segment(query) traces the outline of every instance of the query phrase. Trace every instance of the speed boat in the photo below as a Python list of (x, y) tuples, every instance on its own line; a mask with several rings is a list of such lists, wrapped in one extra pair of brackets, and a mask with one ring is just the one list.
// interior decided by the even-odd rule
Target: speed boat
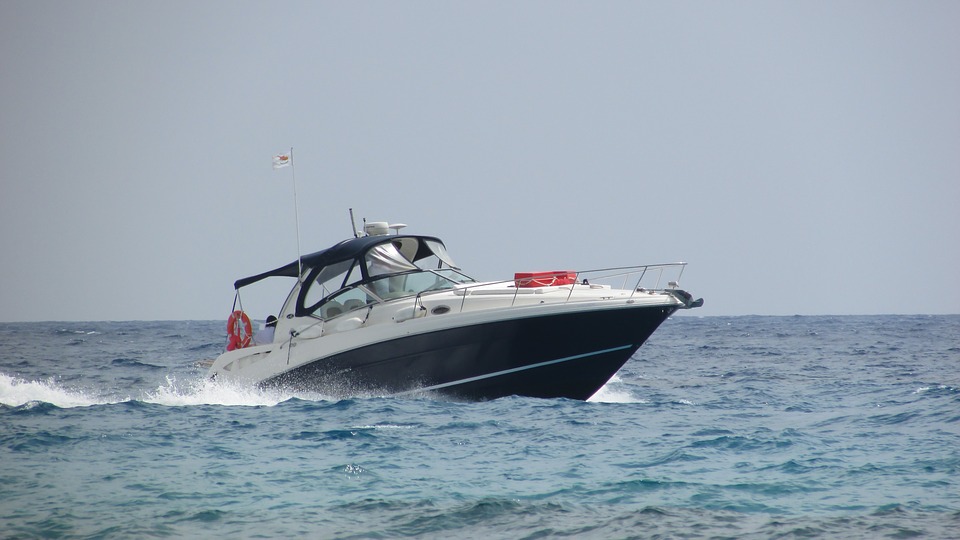
[[(322, 394), (334, 397), (439, 394), (459, 399), (484, 400), (513, 395), (587, 400), (612, 378), (660, 325), (677, 310), (699, 307), (703, 302), (678, 287), (685, 262), (576, 271), (517, 272), (511, 280), (477, 281), (462, 271), (451, 258), (443, 242), (436, 237), (400, 233), (400, 227), (374, 221), (359, 233), (325, 250), (302, 256), (285, 266), (236, 281), (234, 307), (228, 326), (227, 350), (212, 363), (207, 376), (217, 381)], [(295, 278), (295, 283), (278, 313), (272, 338), (261, 344), (252, 337), (252, 324), (240, 301), (240, 290), (266, 278)]]

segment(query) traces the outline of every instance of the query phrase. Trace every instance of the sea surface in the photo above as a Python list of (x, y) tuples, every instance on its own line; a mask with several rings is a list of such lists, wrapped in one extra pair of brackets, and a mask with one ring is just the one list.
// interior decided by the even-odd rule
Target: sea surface
[(435, 396), (331, 398), (224, 386), (206, 381), (197, 361), (216, 357), (225, 345), (224, 321), (0, 323), (0, 538), (564, 538), (960, 538), (960, 316), (698, 317), (685, 314), (668, 319), (613, 380), (588, 402), (511, 397), (485, 402), (457, 402)]

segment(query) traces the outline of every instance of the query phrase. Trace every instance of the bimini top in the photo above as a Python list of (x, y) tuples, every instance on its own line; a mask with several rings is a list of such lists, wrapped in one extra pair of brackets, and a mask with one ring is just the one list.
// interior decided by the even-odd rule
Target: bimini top
[[(407, 235), (377, 235), (347, 239), (325, 250), (302, 256), (300, 260), (304, 274), (310, 274), (312, 270), (319, 269), (342, 262), (368, 259), (374, 261), (381, 258), (380, 253), (385, 252), (399, 253), (411, 264), (434, 255), (443, 263), (452, 268), (458, 268), (450, 258), (441, 240), (435, 237)], [(238, 289), (270, 277), (299, 277), (300, 265), (296, 260), (286, 265), (254, 276), (237, 280), (233, 286)], [(366, 274), (367, 265), (360, 265)]]

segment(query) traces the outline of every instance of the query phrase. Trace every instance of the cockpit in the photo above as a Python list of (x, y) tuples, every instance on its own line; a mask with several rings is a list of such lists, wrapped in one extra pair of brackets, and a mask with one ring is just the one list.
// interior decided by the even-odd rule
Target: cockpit
[[(296, 299), (296, 316), (309, 316), (328, 319), (378, 303), (418, 295), (425, 292), (452, 289), (460, 284), (476, 282), (472, 278), (462, 273), (452, 260), (439, 238), (394, 235), (358, 238), (346, 241), (326, 251), (304, 259), (305, 277)], [(315, 265), (307, 268), (312, 261)]]

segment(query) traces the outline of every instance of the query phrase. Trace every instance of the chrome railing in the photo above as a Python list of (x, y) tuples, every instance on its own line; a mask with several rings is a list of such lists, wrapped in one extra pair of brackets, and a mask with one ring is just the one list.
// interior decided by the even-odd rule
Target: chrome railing
[[(424, 299), (440, 294), (454, 294), (461, 297), (459, 311), (463, 312), (468, 305), (467, 298), (511, 295), (510, 307), (515, 306), (521, 295), (533, 294), (546, 291), (566, 290), (565, 298), (559, 303), (569, 303), (574, 297), (575, 290), (585, 287), (610, 290), (631, 291), (628, 299), (640, 292), (658, 292), (677, 287), (687, 263), (682, 262), (605, 268), (579, 271), (561, 271), (532, 273), (527, 277), (519, 277), (498, 281), (472, 282), (457, 282), (430, 269), (438, 278), (450, 280), (450, 286), (437, 289), (428, 289), (391, 298), (380, 296), (367, 284), (352, 285), (348, 290), (356, 288), (363, 290), (368, 301), (348, 309), (337, 302), (336, 313), (325, 313), (317, 319), (330, 319), (362, 309), (372, 310), (375, 306), (390, 304), (397, 300), (414, 298), (414, 312), (422, 311)], [(540, 281), (541, 285), (531, 286), (523, 281)]]
[[(631, 299), (637, 292), (661, 292), (665, 290), (679, 287), (680, 280), (687, 263), (682, 262), (604, 268), (590, 270), (545, 272), (540, 276), (549, 279), (551, 275), (559, 279), (553, 284), (546, 284), (542, 286), (560, 286), (568, 288), (568, 292), (563, 303), (570, 302), (576, 287), (570, 285), (608, 287), (612, 290), (629, 290)], [(464, 310), (468, 296), (473, 296), (476, 291), (493, 289), (499, 285), (513, 289), (511, 306), (515, 305), (518, 297), (522, 294), (533, 293), (540, 287), (528, 287), (518, 286), (518, 282), (529, 278), (515, 278), (507, 280), (456, 285), (454, 294), (462, 297), (460, 311)], [(425, 291), (417, 295), (417, 305), (421, 305), (421, 298), (450, 290), (442, 291)], [(570, 274), (575, 276), (571, 284), (569, 278), (563, 279)]]

